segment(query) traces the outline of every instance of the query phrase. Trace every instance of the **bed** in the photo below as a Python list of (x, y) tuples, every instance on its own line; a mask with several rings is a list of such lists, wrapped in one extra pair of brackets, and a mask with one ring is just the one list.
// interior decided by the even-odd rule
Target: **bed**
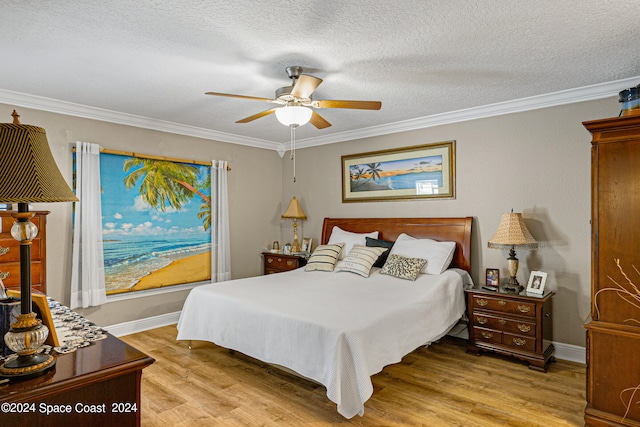
[(303, 268), (283, 273), (209, 284), (193, 289), (186, 300), (178, 324), (178, 340), (204, 340), (245, 354), (262, 361), (289, 369), (326, 387), (328, 398), (337, 404), (337, 411), (346, 418), (364, 414), (364, 404), (373, 394), (371, 376), (379, 372), (387, 365), (399, 362), (404, 356), (419, 347), (438, 340), (457, 324), (465, 310), (464, 288), (473, 284), (470, 274), (470, 246), (472, 218), (324, 218), (321, 242), (324, 247), (331, 247), (339, 232), (360, 239), (360, 235), (377, 231), (376, 241), (396, 242), (393, 247), (405, 247), (398, 242), (410, 236), (419, 243), (434, 241), (455, 243), (450, 263), (444, 272), (437, 274), (418, 274), (415, 282), (384, 274), (389, 260), (382, 268), (372, 267), (367, 276), (336, 270), (347, 258), (337, 262), (334, 271), (307, 271)]

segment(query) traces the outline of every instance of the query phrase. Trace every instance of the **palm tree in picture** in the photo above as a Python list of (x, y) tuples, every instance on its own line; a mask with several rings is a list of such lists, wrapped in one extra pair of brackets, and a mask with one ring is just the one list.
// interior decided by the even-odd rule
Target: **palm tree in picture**
[(381, 178), (380, 173), (382, 171), (380, 168), (381, 163), (377, 162), (379, 163), (370, 163), (366, 165), (367, 167), (365, 174), (369, 175), (369, 179), (374, 181)]
[[(135, 187), (140, 180), (139, 192), (142, 199), (152, 207), (164, 211), (170, 207), (179, 210), (197, 194), (203, 200), (198, 218), (203, 219), (205, 229), (209, 229), (211, 218), (211, 198), (201, 191), (211, 185), (207, 182), (203, 183), (199, 182), (200, 175), (198, 167), (186, 164), (168, 161), (132, 157), (125, 160), (123, 167), (124, 172), (130, 172), (123, 180), (126, 190)], [(205, 214), (208, 209), (209, 215)]]

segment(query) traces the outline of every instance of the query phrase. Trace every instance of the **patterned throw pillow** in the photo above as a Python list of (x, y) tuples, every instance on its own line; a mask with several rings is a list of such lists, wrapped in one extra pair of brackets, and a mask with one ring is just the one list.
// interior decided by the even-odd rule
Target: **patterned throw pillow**
[(355, 244), (349, 253), (342, 262), (339, 263), (335, 269), (337, 271), (342, 271), (351, 272), (365, 277), (369, 277), (370, 270), (380, 255), (388, 249), (380, 247), (371, 247), (356, 245)]
[(317, 247), (311, 256), (305, 268), (305, 271), (325, 271), (329, 272), (333, 271), (341, 251), (345, 243), (337, 243), (330, 245), (321, 245)]
[(420, 273), (422, 268), (427, 262), (427, 260), (418, 258), (409, 258), (395, 254), (391, 254), (380, 271), (380, 273), (404, 279), (415, 281)]

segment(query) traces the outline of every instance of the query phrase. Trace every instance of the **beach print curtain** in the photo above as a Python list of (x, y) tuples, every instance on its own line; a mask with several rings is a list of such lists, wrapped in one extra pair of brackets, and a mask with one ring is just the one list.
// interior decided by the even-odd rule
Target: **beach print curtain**
[(98, 306), (106, 302), (102, 233), (100, 193), (100, 145), (83, 142), (77, 142), (75, 157), (75, 192), (80, 201), (75, 204), (73, 234), (71, 293), (70, 308)]
[(214, 207), (212, 215), (212, 243), (211, 264), (212, 268), (211, 281), (215, 282), (231, 280), (230, 261), (229, 217), (228, 210), (228, 190), (227, 185), (228, 165), (226, 161), (214, 161), (212, 163), (211, 173), (212, 181), (212, 196)]

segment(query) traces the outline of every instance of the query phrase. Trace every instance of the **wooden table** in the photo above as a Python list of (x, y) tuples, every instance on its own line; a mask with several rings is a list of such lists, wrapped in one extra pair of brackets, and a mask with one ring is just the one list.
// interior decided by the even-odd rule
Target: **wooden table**
[(130, 346), (112, 335), (107, 334), (107, 338), (75, 352), (57, 356), (55, 368), (40, 377), (22, 381), (14, 381), (0, 385), (0, 417), (3, 425), (31, 425), (35, 426), (86, 425), (93, 427), (102, 426), (140, 426), (140, 384), (143, 369), (153, 363), (154, 359)]

